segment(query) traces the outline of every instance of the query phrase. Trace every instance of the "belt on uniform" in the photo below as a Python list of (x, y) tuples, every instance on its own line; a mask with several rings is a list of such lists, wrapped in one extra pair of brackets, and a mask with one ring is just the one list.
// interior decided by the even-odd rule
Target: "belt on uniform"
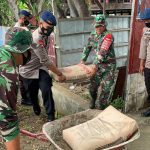
[(103, 64), (107, 63), (105, 64), (110, 63), (116, 63), (116, 59), (108, 59), (107, 62), (101, 62), (100, 60), (100, 63), (105, 63)]

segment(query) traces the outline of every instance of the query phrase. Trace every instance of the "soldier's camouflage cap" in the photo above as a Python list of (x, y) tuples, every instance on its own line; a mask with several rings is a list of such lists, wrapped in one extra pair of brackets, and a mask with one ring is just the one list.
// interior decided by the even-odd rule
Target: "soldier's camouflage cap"
[(103, 14), (98, 14), (97, 16), (96, 14), (95, 20), (94, 27), (97, 27), (103, 25), (101, 26), (106, 26), (107, 25), (106, 18)]
[(30, 50), (30, 46), (32, 43), (33, 42), (32, 35), (30, 32), (31, 31), (27, 31), (22, 28), (14, 27), (10, 28), (9, 28), (5, 35), (5, 48), (9, 51), (17, 53), (23, 53), (27, 51), (29, 48)]

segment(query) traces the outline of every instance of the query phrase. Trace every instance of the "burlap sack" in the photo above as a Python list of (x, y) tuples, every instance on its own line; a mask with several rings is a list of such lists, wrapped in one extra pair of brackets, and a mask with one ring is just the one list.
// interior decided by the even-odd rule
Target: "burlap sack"
[[(84, 80), (89, 78), (90, 77), (90, 73), (92, 70), (93, 65), (86, 65), (82, 64), (78, 64), (76, 65), (71, 66), (60, 68), (59, 68), (66, 77), (66, 81), (72, 81), (81, 80), (85, 79)], [(58, 81), (56, 74), (54, 74), (54, 73), (50, 71), (50, 74), (54, 80)]]
[(125, 141), (129, 139), (138, 129), (138, 125), (137, 125), (136, 121), (123, 114), (111, 106), (109, 106), (101, 113), (98, 116), (91, 120), (73, 127), (63, 130), (63, 138), (70, 146), (73, 150), (95, 150), (96, 148), (103, 149), (104, 147), (108, 147)]

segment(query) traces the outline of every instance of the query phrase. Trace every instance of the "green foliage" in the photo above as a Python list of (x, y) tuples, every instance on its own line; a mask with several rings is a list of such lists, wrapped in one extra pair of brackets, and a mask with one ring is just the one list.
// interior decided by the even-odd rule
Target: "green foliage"
[(123, 110), (124, 106), (124, 101), (122, 97), (118, 97), (117, 99), (111, 100), (113, 101), (109, 104), (111, 105), (117, 109)]
[(18, 0), (22, 3), (25, 3), (26, 0)]
[(21, 2), (23, 1), (19, 2), (18, 6), (20, 10), (28, 10), (28, 6), (23, 2)]
[(11, 10), (7, 8), (9, 8), (8, 2), (5, 0), (0, 0), (0, 26), (11, 26), (13, 24), (14, 20), (14, 16)]
[(59, 5), (62, 3), (62, 0), (56, 0), (56, 4)]
[[(40, 11), (42, 11), (37, 9), (42, 8), (42, 10), (50, 10), (51, 8), (51, 2), (48, 0), (44, 0), (43, 3), (40, 3), (40, 0), (17, 0), (17, 1), (19, 8), (19, 9), (23, 9), (28, 10), (35, 16), (38, 16)], [(41, 5), (40, 7), (38, 6)]]

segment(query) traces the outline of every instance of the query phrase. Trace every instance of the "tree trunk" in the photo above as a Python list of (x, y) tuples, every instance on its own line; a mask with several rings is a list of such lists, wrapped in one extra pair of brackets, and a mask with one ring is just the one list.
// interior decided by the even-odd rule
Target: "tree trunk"
[(70, 10), (70, 17), (78, 17), (79, 15), (76, 8), (74, 4), (74, 0), (67, 0), (68, 5)]
[(7, 0), (8, 3), (10, 8), (12, 11), (14, 15), (16, 22), (18, 19), (18, 8), (16, 2), (17, 1), (11, 0)]
[(81, 17), (88, 17), (89, 16), (89, 12), (87, 4), (85, 1), (86, 0), (75, 0), (73, 1), (76, 8), (78, 12), (80, 18)]
[(63, 9), (61, 9), (61, 7), (57, 5), (58, 18), (66, 18), (65, 14), (64, 13)]
[(39, 0), (38, 3), (38, 14), (42, 11), (43, 5), (45, 1), (46, 0)]
[(56, 17), (57, 15), (57, 18), (66, 18), (66, 14), (65, 16), (63, 9), (57, 4), (55, 0), (53, 1), (52, 10), (53, 8), (53, 13)]

